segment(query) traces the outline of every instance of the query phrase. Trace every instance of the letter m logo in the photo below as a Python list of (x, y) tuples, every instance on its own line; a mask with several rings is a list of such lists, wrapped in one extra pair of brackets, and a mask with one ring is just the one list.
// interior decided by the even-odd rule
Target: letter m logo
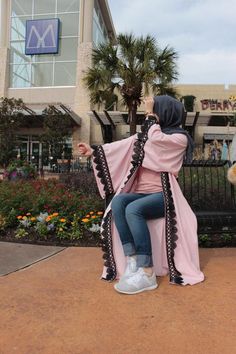
[(59, 45), (59, 27), (60, 23), (59, 19), (45, 19), (41, 20), (30, 20), (26, 21), (26, 28), (25, 51), (25, 55), (44, 54), (54, 54), (58, 53)]

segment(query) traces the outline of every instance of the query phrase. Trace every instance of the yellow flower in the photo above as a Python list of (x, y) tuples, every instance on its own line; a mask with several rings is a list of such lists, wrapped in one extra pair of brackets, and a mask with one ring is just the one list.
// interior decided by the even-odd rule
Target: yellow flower
[(104, 212), (99, 212), (101, 211), (97, 212), (98, 215), (102, 215), (103, 213)]
[(94, 212), (90, 212), (89, 214), (94, 214)]
[(59, 231), (63, 231), (63, 228), (59, 228)]
[(23, 220), (27, 220), (27, 216), (23, 216), (22, 218)]
[(85, 218), (81, 220), (86, 223), (89, 222), (89, 219)]
[(61, 218), (60, 221), (61, 222), (65, 222), (67, 220), (65, 218)]
[(20, 220), (24, 217), (21, 216), (17, 216), (17, 219)]
[(31, 217), (30, 219), (31, 221), (35, 221), (37, 219), (35, 217)]
[(95, 216), (91, 216), (92, 219), (95, 219), (97, 217)]

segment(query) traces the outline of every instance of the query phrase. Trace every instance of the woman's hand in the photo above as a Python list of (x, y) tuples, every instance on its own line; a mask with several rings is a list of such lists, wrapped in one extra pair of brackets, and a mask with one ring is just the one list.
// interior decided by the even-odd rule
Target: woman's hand
[(149, 96), (150, 97), (146, 97), (144, 98), (145, 108), (145, 114), (148, 119), (148, 117), (149, 115), (154, 116), (155, 116), (155, 117), (157, 121), (158, 124), (159, 122), (159, 117), (153, 112), (154, 102), (154, 98)]
[(80, 142), (82, 143), (80, 143), (77, 145), (79, 149), (78, 150), (80, 155), (89, 157), (91, 156), (93, 151), (91, 147), (86, 143)]
[(149, 97), (145, 97), (144, 100), (145, 108), (145, 112), (146, 116), (148, 114), (153, 114), (154, 100), (154, 98), (150, 96)]

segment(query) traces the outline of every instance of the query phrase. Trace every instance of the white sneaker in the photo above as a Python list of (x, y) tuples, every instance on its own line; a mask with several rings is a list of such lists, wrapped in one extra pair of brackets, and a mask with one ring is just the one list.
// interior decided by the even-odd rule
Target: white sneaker
[(152, 290), (157, 288), (158, 286), (155, 273), (153, 271), (153, 275), (149, 275), (145, 272), (143, 268), (139, 268), (137, 272), (136, 272), (132, 275), (121, 280), (114, 286), (115, 290), (121, 293), (128, 294), (135, 294), (148, 290)]
[(138, 270), (136, 262), (136, 257), (134, 256), (128, 256), (127, 258), (127, 262), (125, 271), (122, 276), (121, 276), (119, 281), (123, 281), (125, 278), (129, 277), (134, 274)]

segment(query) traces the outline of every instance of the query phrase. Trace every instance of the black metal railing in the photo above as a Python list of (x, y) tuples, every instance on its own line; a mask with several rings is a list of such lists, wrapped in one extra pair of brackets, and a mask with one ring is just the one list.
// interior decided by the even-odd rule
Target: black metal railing
[(185, 197), (197, 216), (199, 226), (199, 230), (203, 230), (205, 227), (209, 227), (213, 229), (220, 229), (220, 227), (229, 226), (236, 226), (236, 189), (227, 179), (227, 171), (231, 164), (231, 161), (219, 160), (195, 160), (189, 164), (184, 164), (179, 174), (178, 181)]

